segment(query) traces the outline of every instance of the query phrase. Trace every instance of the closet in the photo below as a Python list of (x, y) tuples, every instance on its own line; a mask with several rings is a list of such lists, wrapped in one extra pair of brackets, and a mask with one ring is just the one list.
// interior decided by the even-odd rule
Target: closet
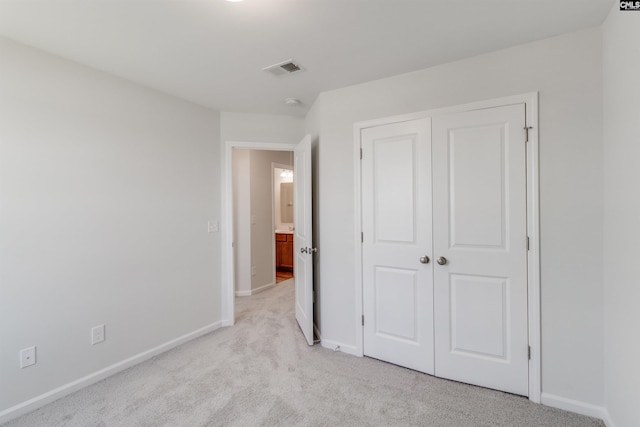
[(527, 184), (525, 103), (446, 114), (366, 128), (361, 131), (362, 162), (361, 167), (362, 220), (363, 346), (365, 355), (441, 377), (524, 395), (528, 395), (527, 238)]

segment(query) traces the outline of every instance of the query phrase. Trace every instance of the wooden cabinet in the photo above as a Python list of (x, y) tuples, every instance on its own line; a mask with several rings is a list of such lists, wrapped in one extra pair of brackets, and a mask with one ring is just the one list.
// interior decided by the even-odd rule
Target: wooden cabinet
[(276, 233), (276, 268), (284, 270), (293, 270), (293, 234)]

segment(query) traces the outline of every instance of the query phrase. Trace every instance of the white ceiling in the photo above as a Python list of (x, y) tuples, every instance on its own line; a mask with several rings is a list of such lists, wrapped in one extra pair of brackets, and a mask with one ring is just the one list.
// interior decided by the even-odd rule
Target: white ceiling
[[(601, 24), (615, 0), (248, 0), (234, 4), (223, 0), (0, 0), (0, 34), (21, 42), (211, 108), (226, 111), (303, 115), (320, 92), (428, 67), (475, 55)], [(300, 63), (306, 70), (281, 79), (260, 71), (264, 67), (291, 58)], [(304, 103), (298, 107), (287, 107), (282, 100), (294, 96)]]

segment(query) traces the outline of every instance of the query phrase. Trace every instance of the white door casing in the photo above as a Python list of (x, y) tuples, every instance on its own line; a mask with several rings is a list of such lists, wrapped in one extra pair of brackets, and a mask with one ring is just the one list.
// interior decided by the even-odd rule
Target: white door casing
[(313, 247), (312, 230), (312, 160), (311, 138), (308, 134), (294, 149), (294, 259), (295, 301), (295, 311), (296, 319), (308, 344), (312, 346), (314, 342), (313, 325), (313, 255), (315, 251)]
[(364, 354), (379, 359), (427, 373), (434, 373), (433, 344), (433, 299), (432, 262), (426, 262), (432, 258), (431, 188), (430, 119), (423, 119), (385, 125), (362, 130), (362, 168), (363, 260)]
[(525, 104), (516, 104), (492, 108), (436, 116), (432, 118), (434, 262), (442, 256), (447, 264), (434, 263), (435, 372), (437, 376), (528, 396), (527, 250)]

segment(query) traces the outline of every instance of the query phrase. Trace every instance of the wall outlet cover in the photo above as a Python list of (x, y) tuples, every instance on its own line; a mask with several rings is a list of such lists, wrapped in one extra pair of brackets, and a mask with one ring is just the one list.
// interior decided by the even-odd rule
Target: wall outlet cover
[(36, 364), (36, 346), (31, 346), (33, 347), (26, 348), (20, 351), (20, 367), (23, 368)]
[(94, 345), (103, 342), (105, 339), (105, 325), (103, 324), (104, 325), (99, 325), (92, 328), (91, 331), (91, 341), (92, 345)]

